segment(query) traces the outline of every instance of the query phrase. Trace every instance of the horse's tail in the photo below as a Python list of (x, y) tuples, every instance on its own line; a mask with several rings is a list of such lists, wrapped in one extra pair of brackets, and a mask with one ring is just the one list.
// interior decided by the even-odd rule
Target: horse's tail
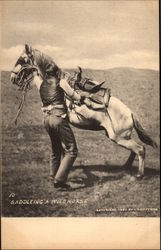
[(145, 130), (144, 128), (143, 130), (143, 128), (137, 119), (134, 114), (132, 114), (133, 124), (134, 122), (134, 127), (141, 141), (148, 145), (152, 146), (153, 148), (157, 148), (158, 146), (156, 142), (152, 139), (150, 137)]

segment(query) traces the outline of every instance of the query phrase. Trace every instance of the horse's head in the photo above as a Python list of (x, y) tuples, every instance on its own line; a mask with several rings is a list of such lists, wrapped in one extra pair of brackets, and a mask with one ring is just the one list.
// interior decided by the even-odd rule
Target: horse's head
[(38, 70), (34, 62), (34, 57), (32, 47), (28, 45), (25, 45), (25, 48), (18, 59), (11, 73), (11, 78), (10, 76), (11, 83), (18, 85), (21, 88), (19, 89), (23, 89), (27, 86), (28, 87), (31, 82), (33, 78), (34, 72)]

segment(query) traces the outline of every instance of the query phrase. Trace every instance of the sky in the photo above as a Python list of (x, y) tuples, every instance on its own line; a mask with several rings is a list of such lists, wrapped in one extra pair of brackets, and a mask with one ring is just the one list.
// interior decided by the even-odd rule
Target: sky
[(125, 67), (146, 68), (159, 70), (159, 40), (158, 2), (157, 0), (131, 1), (114, 0), (108, 1), (65, 1), (6, 1), (0, 2), (1, 14), (1, 52), (2, 58), (0, 66), (2, 70), (11, 70), (22, 51), (26, 43), (30, 44), (33, 48), (36, 48), (51, 56), (58, 66), (64, 68), (77, 68), (78, 65), (84, 68), (105, 69), (119, 67)]

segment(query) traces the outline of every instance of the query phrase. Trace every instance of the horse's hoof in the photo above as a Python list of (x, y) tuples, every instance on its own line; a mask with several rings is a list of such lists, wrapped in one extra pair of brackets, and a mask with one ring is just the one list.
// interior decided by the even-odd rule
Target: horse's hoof
[(140, 174), (136, 175), (136, 177), (137, 180), (142, 180), (144, 176), (145, 175), (141, 175)]

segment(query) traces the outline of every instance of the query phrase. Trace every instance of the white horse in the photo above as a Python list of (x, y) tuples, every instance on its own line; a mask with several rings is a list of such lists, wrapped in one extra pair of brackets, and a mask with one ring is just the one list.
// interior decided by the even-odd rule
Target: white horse
[[(156, 142), (152, 139), (142, 127), (135, 115), (128, 107), (117, 98), (111, 95), (106, 111), (102, 110), (94, 110), (86, 105), (84, 104), (80, 106), (76, 104), (74, 104), (71, 109), (70, 100), (66, 98), (66, 102), (68, 109), (68, 114), (69, 120), (71, 124), (78, 128), (90, 130), (105, 130), (106, 134), (112, 141), (125, 148), (130, 150), (130, 155), (126, 163), (125, 162), (125, 167), (129, 168), (132, 164), (137, 154), (139, 163), (137, 178), (142, 178), (144, 174), (145, 160), (145, 147), (137, 142), (133, 139), (131, 137), (134, 128), (142, 142), (155, 148), (157, 147)], [(41, 52), (26, 45), (24, 50), (17, 62), (11, 74), (11, 82), (18, 85), (22, 87), (27, 86), (31, 83), (36, 85), (39, 90), (42, 83), (45, 78), (46, 72), (43, 72), (43, 65), (44, 61), (48, 61), (50, 58)], [(55, 64), (56, 68), (58, 66)]]

